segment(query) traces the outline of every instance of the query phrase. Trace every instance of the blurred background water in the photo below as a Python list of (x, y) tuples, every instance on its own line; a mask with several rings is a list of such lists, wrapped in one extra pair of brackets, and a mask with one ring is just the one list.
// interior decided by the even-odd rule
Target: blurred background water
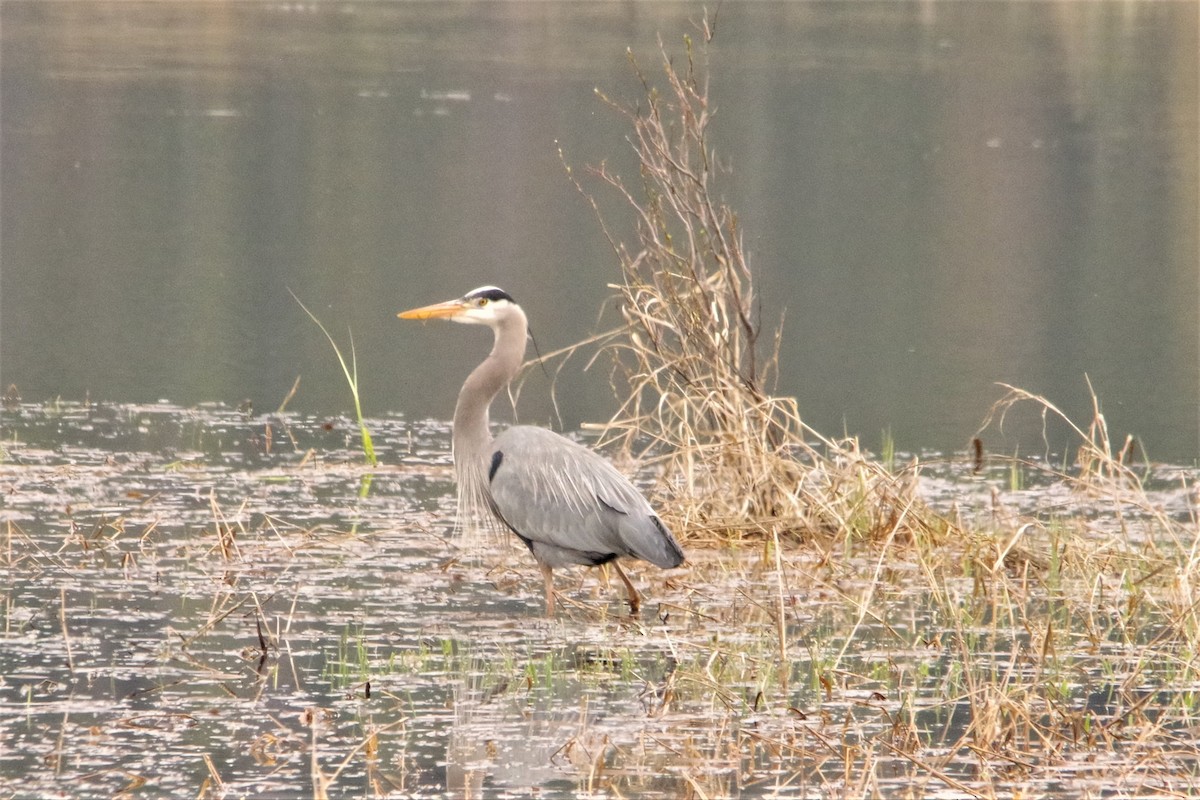
[[(394, 312), (494, 282), (510, 291), (528, 310), (540, 350), (554, 350), (590, 334), (617, 266), (593, 213), (568, 180), (559, 152), (575, 167), (606, 161), (633, 182), (637, 175), (621, 121), (594, 96), (597, 88), (618, 99), (638, 100), (626, 49), (656, 78), (658, 36), (678, 59), (702, 7), (683, 3), (6, 2), (0, 8), (0, 379), (30, 401), (63, 398), (121, 402), (242, 402), (273, 410), (302, 376), (290, 409), (325, 414), (348, 412), (350, 398), (328, 345), (287, 291), (295, 291), (346, 345), (353, 329), (366, 414), (446, 419), (463, 376), (489, 347), (485, 331), (399, 323)], [(807, 422), (827, 433), (851, 432), (874, 447), (887, 429), (902, 450), (963, 448), (1005, 381), (1045, 395), (1076, 417), (1090, 414), (1085, 373), (1094, 385), (1114, 434), (1136, 433), (1153, 458), (1193, 463), (1200, 454), (1200, 305), (1198, 239), (1197, 9), (1194, 3), (838, 3), (721, 3), (711, 55), (714, 147), (726, 167), (720, 194), (739, 212), (758, 279), (764, 327), (786, 314), (778, 391), (796, 396)], [(520, 418), (572, 430), (615, 409), (603, 369), (572, 365), (560, 376), (556, 419), (544, 375), (535, 374), (520, 399)], [(1040, 448), (1035, 420), (1011, 430), (1026, 450)], [(620, 207), (596, 185), (605, 209)]]

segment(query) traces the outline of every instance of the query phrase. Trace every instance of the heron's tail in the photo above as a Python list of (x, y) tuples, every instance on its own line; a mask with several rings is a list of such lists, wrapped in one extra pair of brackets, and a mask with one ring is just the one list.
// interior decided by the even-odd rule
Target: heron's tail
[(641, 519), (628, 518), (623, 521), (622, 537), (634, 556), (664, 569), (674, 568), (682, 564), (685, 558), (683, 551), (671, 533), (656, 515), (651, 514)]

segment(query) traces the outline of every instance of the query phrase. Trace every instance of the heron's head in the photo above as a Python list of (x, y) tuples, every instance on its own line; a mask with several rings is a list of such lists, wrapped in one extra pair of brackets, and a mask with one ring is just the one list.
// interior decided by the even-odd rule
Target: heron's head
[(520, 309), (510, 295), (503, 290), (494, 286), (486, 286), (475, 289), (458, 299), (421, 307), (399, 313), (398, 317), (405, 319), (426, 320), (438, 318), (469, 324), (482, 324), (494, 327), (520, 314)]

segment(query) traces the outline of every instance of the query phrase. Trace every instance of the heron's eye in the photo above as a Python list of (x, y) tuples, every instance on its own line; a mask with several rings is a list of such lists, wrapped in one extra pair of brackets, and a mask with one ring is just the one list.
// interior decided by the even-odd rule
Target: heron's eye
[(479, 307), (483, 307), (487, 305), (489, 301), (488, 298), (480, 298), (476, 301)]

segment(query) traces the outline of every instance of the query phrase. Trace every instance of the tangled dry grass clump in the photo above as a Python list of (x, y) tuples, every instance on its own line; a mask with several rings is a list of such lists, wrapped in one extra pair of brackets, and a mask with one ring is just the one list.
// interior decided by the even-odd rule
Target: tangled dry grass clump
[[(713, 691), (712, 663), (748, 662), (755, 676), (775, 675), (778, 685), (756, 693), (751, 708), (787, 709), (798, 682), (820, 687), (826, 701), (878, 683), (877, 665), (854, 654), (882, 643), (932, 654), (939, 666), (893, 669), (888, 680), (889, 732), (871, 737), (865, 762), (846, 763), (845, 774), (875, 781), (873, 759), (907, 758), (918, 775), (973, 796), (998, 796), (1013, 786), (1036, 786), (1076, 758), (1100, 759), (1103, 779), (1138, 791), (1146, 784), (1194, 787), (1195, 742), (1176, 748), (1182, 731), (1195, 730), (1200, 642), (1200, 542), (1191, 474), (1179, 473), (1180, 510), (1163, 508), (1161, 487), (1147, 490), (1148, 465), (1135, 465), (1133, 439), (1115, 444), (1094, 394), (1091, 421), (1078, 425), (1048, 399), (1012, 386), (992, 407), (973, 443), (975, 453), (949, 458), (953, 501), (934, 505), (920, 488), (930, 469), (915, 460), (898, 468), (863, 451), (855, 438), (828, 438), (804, 423), (794, 399), (773, 394), (781, 330), (763, 332), (740, 221), (716, 191), (717, 163), (708, 134), (712, 115), (702, 49), (688, 40), (678, 66), (663, 48), (660, 79), (654, 80), (629, 56), (643, 93), (633, 105), (601, 97), (629, 126), (639, 171), (637, 184), (625, 180), (606, 164), (586, 169), (591, 182), (616, 193), (633, 222), (613, 224), (575, 171), (570, 176), (598, 214), (622, 270), (614, 289), (622, 324), (599, 339), (612, 360), (611, 382), (621, 407), (602, 429), (602, 437), (657, 467), (659, 506), (689, 545), (765, 543), (752, 610), (727, 621), (744, 639), (719, 643), (677, 676)], [(986, 456), (982, 437), (996, 435), (1006, 417), (1030, 410), (1072, 437), (1076, 444), (1057, 466), (1048, 459)], [(732, 548), (692, 566), (714, 583), (752, 548)], [(818, 641), (823, 624), (807, 617), (805, 596), (832, 596), (828, 642)], [(968, 790), (958, 769), (965, 759), (990, 778)], [(690, 621), (690, 605), (677, 603), (674, 617)], [(790, 741), (781, 752), (817, 753)], [(697, 625), (709, 631), (715, 620), (696, 614)], [(1149, 712), (1150, 695), (1168, 701)], [(1035, 491), (1021, 491), (1024, 480), (1038, 481)]]
[[(916, 543), (919, 558), (938, 556), (925, 567), (959, 575), (965, 563), (991, 571), (1016, 564), (1072, 569), (1085, 582), (1105, 571), (1156, 569), (1194, 602), (1198, 562), (1194, 516), (1171, 516), (1148, 494), (1134, 460), (1136, 440), (1113, 441), (1093, 390), (1091, 420), (1078, 425), (1048, 399), (1010, 385), (988, 413), (974, 441), (975, 453), (962, 459), (962, 474), (985, 470), (982, 436), (996, 434), (1007, 416), (1029, 408), (1067, 433), (1077, 444), (1059, 468), (1046, 459), (987, 458), (1016, 474), (1034, 474), (1068, 498), (1038, 515), (1006, 514), (1001, 500), (993, 494), (990, 519), (965, 518), (958, 507), (933, 509), (918, 493), (925, 466), (915, 460), (899, 467), (865, 453), (855, 438), (828, 438), (802, 421), (795, 399), (773, 394), (782, 327), (764, 335), (739, 217), (719, 198), (717, 158), (708, 136), (712, 115), (705, 58), (714, 29), (707, 18), (701, 23), (702, 45), (685, 36), (683, 57), (678, 65), (660, 42), (661, 80), (651, 80), (631, 52), (628, 57), (642, 92), (635, 103), (621, 103), (601, 94), (601, 99), (627, 122), (640, 173), (633, 186), (605, 164), (586, 169), (592, 180), (616, 193), (632, 220), (630, 245), (611, 226), (583, 181), (567, 168), (577, 188), (591, 202), (620, 265), (622, 279), (613, 286), (622, 324), (603, 339), (602, 351), (612, 356), (611, 380), (621, 407), (602, 428), (602, 438), (642, 457), (658, 468), (661, 507), (692, 543), (761, 539), (772, 541), (827, 541), (829, 552), (855, 540), (881, 545)], [(1100, 529), (1128, 534), (1134, 524), (1142, 531), (1117, 543)], [(1184, 477), (1180, 490), (1190, 498), (1194, 490)], [(1077, 535), (1069, 547), (1056, 537)], [(1169, 553), (1155, 544), (1170, 541)]]
[(640, 169), (640, 187), (632, 187), (605, 165), (589, 168), (590, 174), (622, 197), (633, 216), (637, 243), (628, 247), (609, 227), (588, 190), (575, 178), (577, 187), (593, 204), (621, 266), (622, 281), (613, 286), (624, 325), (604, 346), (613, 359), (614, 391), (624, 402), (604, 427), (603, 439), (660, 460), (668, 503), (677, 523), (694, 538), (707, 532), (718, 539), (853, 531), (866, 537), (890, 536), (920, 522), (909, 512), (915, 501), (911, 483), (864, 456), (855, 439), (829, 439), (803, 423), (794, 398), (773, 395), (782, 326), (770, 331), (767, 348), (738, 216), (715, 196), (716, 158), (707, 135), (711, 117), (707, 80), (688, 38), (685, 65), (677, 70), (664, 50), (665, 89), (654, 87), (631, 54), (630, 60), (644, 90), (645, 106), (630, 106), (602, 98), (629, 123)]

